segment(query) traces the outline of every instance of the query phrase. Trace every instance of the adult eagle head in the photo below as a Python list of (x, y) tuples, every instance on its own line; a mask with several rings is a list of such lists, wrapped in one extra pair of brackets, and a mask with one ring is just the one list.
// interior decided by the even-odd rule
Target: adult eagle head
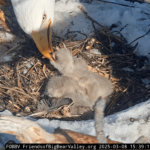
[(51, 30), (53, 22), (54, 12), (55, 0), (11, 0), (14, 11), (18, 22), (23, 31), (31, 36), (36, 44), (36, 45), (41, 53), (52, 61), (53, 59), (51, 55), (52, 51), (53, 53), (51, 34), (52, 36), (52, 30)]

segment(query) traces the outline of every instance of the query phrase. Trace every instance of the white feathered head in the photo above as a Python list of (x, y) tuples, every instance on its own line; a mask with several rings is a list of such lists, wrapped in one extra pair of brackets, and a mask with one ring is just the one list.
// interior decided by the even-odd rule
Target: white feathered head
[(16, 17), (18, 22), (20, 26), (24, 31), (24, 32), (28, 34), (32, 37), (41, 53), (46, 57), (51, 59), (51, 55), (48, 53), (52, 53), (53, 51), (52, 47), (51, 34), (51, 30), (53, 21), (54, 13), (55, 0), (11, 0)]

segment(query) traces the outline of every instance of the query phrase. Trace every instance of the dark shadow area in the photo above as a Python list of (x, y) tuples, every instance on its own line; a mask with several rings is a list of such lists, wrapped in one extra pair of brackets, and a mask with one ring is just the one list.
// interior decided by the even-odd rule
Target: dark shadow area
[(58, 133), (63, 135), (69, 143), (74, 143), (74, 139), (73, 141), (72, 137), (71, 137), (65, 132), (66, 131), (60, 128), (56, 128), (58, 129), (55, 129), (54, 133), (57, 134)]
[[(10, 5), (6, 6), (1, 5), (2, 8), (1, 9), (3, 10), (6, 17), (6, 22), (8, 26), (11, 31), (12, 34), (20, 37), (24, 35), (25, 37), (26, 35), (22, 30), (19, 25), (15, 16), (13, 8), (10, 0), (6, 0), (6, 2)], [(22, 2), (24, 1), (19, 1)]]
[(17, 140), (15, 135), (8, 134), (4, 133), (0, 133), (0, 145), (2, 145), (4, 147), (6, 143), (11, 143), (12, 142), (19, 143), (21, 142)]

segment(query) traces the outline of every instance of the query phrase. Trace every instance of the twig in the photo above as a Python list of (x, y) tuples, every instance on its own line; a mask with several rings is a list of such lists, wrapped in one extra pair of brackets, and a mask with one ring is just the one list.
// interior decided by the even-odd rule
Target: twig
[(31, 117), (40, 115), (47, 114), (49, 112), (47, 111), (43, 111), (39, 112), (29, 115)]
[(132, 41), (129, 45), (130, 45), (134, 42), (148, 34), (150, 32), (150, 28), (147, 33), (139, 37)]
[(121, 41), (124, 40), (127, 44), (127, 41), (122, 34), (118, 31), (113, 31), (112, 34), (115, 33), (119, 34), (120, 36), (120, 40), (117, 41), (123, 42)]
[(66, 45), (63, 43), (64, 48), (67, 50)]
[(25, 93), (22, 92), (14, 89), (14, 88), (5, 87), (1, 85), (0, 84), (0, 88), (6, 89), (17, 92), (31, 98), (32, 100), (33, 98)]
[(82, 6), (78, 6), (79, 9), (83, 12), (86, 17), (87, 18), (98, 25), (103, 28), (105, 28), (105, 27), (93, 19), (89, 16), (88, 17), (87, 12), (85, 12), (84, 8)]
[(110, 49), (107, 48), (103, 43), (99, 41), (99, 44), (103, 47), (109, 52), (112, 53), (110, 50)]
[(124, 57), (132, 55), (136, 55), (134, 53), (124, 54), (118, 54), (120, 55), (114, 54), (106, 55), (96, 54), (88, 52), (84, 52), (85, 54), (90, 55), (98, 56), (103, 58), (107, 58), (118, 57)]
[(63, 106), (61, 106), (58, 108), (56, 107), (48, 109), (49, 110), (42, 111), (29, 115), (31, 117), (35, 116), (40, 115), (46, 114), (53, 111), (57, 111), (61, 109)]
[(33, 70), (33, 67), (34, 69), (36, 65), (40, 64), (42, 63), (36, 62), (36, 64), (33, 64), (35, 65), (31, 68), (30, 69), (27, 73), (25, 77), (27, 77), (29, 73)]
[(128, 24), (127, 24), (121, 28), (120, 31), (121, 32), (124, 28), (128, 26)]
[(134, 2), (132, 3), (137, 2), (141, 4), (144, 3), (150, 3), (150, 0), (126, 0), (124, 1)]
[(98, 22), (93, 19), (89, 16), (88, 17), (87, 12), (85, 12), (84, 8), (82, 6), (78, 6), (79, 9), (83, 12), (86, 17), (87, 18), (92, 21), (92, 25), (93, 23), (93, 22), (100, 26), (102, 28), (101, 33), (105, 35), (106, 36), (110, 36), (115, 38), (119, 41), (121, 40), (116, 36), (112, 34), (110, 30), (102, 25)]
[(13, 92), (10, 92), (10, 96), (12, 101), (12, 106), (11, 107), (15, 106), (14, 105), (14, 99), (12, 93)]
[(74, 35), (68, 39), (63, 42), (65, 43), (70, 42), (72, 40), (78, 35), (76, 34)]
[(136, 8), (133, 6), (126, 5), (122, 4), (119, 4), (114, 2), (110, 2), (102, 0), (98, 0), (96, 1), (106, 2), (104, 3), (109, 3), (117, 5), (122, 6), (133, 8)]
[(1, 56), (0, 55), (0, 60), (7, 54), (20, 46), (18, 43), (17, 45), (10, 49)]
[(22, 88), (20, 80), (20, 70), (18, 70), (19, 65), (19, 61), (16, 66), (16, 71), (17, 79), (17, 83), (18, 87), (22, 90)]
[(3, 91), (4, 90), (0, 88), (0, 92), (1, 92), (9, 96), (10, 96), (7, 92)]
[(84, 42), (80, 50), (78, 51), (82, 52), (83, 48), (84, 48), (85, 44), (89, 39), (88, 37)]
[(108, 35), (109, 45), (112, 52), (112, 45), (111, 42), (112, 44), (110, 37)]
[(44, 63), (43, 68), (42, 70), (46, 78), (48, 77), (45, 71), (46, 69), (46, 65)]
[(44, 83), (43, 82), (36, 92), (37, 94), (41, 88), (42, 87)]
[(30, 79), (26, 77), (20, 73), (19, 74), (19, 75), (26, 79), (30, 81), (36, 85), (38, 84), (36, 83)]
[(80, 31), (70, 31), (66, 33), (65, 36), (67, 36), (69, 34), (74, 33), (78, 33), (85, 36), (87, 39), (87, 35), (83, 33)]

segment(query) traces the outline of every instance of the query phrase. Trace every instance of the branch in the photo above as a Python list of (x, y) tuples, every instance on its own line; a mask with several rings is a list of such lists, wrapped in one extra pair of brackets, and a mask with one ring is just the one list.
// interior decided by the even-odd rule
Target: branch
[(144, 3), (150, 3), (150, 0), (126, 0), (124, 1), (134, 2), (132, 3), (137, 2), (141, 4)]
[[(72, 131), (68, 130), (56, 129), (54, 133), (53, 134), (51, 133), (46, 132), (42, 127), (35, 122), (30, 120), (24, 119), (25, 118), (11, 116), (1, 115), (0, 118), (0, 133), (4, 133), (8, 134), (15, 135), (17, 140), (18, 140), (22, 143), (98, 143), (97, 139), (93, 136), (87, 135)], [(108, 143), (116, 143), (118, 142), (112, 141), (108, 139)]]

